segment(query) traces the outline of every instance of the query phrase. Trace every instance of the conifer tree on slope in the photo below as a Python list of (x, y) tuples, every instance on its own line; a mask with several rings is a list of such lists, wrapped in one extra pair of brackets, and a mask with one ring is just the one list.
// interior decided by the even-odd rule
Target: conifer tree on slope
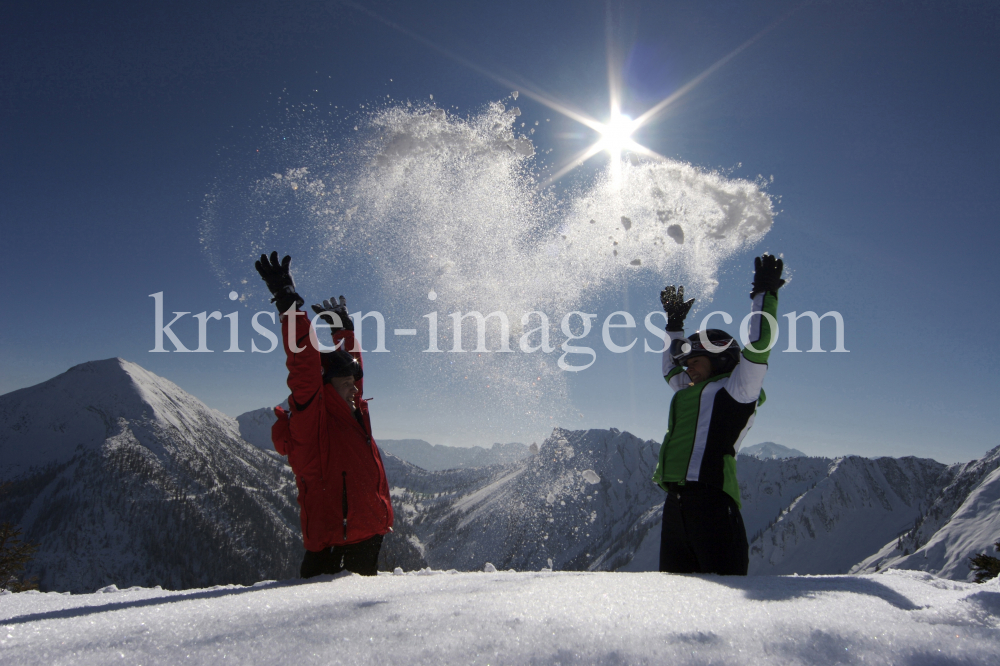
[[(19, 592), (37, 588), (37, 582), (35, 578), (26, 579), (20, 574), (29, 565), (38, 545), (21, 539), (22, 528), (8, 522), (3, 522), (0, 526), (0, 590), (8, 590), (12, 592)], [(0, 493), (4, 492), (4, 487), (0, 485)]]
[[(970, 567), (975, 575), (975, 582), (982, 583), (990, 579), (1000, 576), (1000, 558), (994, 557), (985, 553), (981, 553), (974, 556), (970, 557)], [(994, 545), (995, 549), (1000, 553), (1000, 539)]]

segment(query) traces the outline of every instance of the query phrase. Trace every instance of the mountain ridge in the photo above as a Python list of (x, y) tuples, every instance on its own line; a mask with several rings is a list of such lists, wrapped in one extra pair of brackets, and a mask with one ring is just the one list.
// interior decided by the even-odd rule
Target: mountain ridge
[[(172, 383), (130, 362), (118, 358), (81, 364), (46, 382), (0, 396), (0, 479), (11, 481), (0, 501), (4, 517), (22, 525), (26, 537), (42, 545), (29, 574), (39, 574), (44, 589), (92, 590), (109, 584), (182, 587), (294, 577), (302, 551), (294, 475), (279, 455), (241, 439), (242, 423), (210, 408)], [(556, 427), (534, 455), (486, 466), (429, 471), (382, 451), (398, 521), (384, 543), (380, 567), (481, 569), (487, 561), (503, 569), (656, 570), (663, 494), (651, 480), (660, 444), (616, 429), (575, 431)], [(739, 457), (738, 475), (751, 551), (751, 573), (831, 573), (905, 567), (968, 580), (967, 556), (990, 548), (1000, 526), (1000, 446), (979, 460), (953, 466), (918, 458)], [(268, 419), (258, 419), (261, 431), (269, 433)]]
[(900, 535), (898, 539), (887, 543), (875, 554), (861, 561), (850, 572), (857, 573), (877, 571), (884, 568), (901, 568), (937, 572), (947, 577), (971, 580), (972, 575), (967, 557), (975, 553), (990, 552), (994, 543), (1000, 539), (1000, 445), (978, 460), (949, 466), (946, 481), (926, 511), (917, 516), (911, 528)]

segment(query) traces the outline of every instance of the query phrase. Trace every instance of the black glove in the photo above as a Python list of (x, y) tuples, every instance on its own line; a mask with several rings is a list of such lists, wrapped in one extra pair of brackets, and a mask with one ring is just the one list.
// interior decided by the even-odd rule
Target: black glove
[(291, 257), (286, 255), (279, 264), (277, 252), (273, 251), (269, 258), (262, 254), (260, 259), (255, 264), (255, 268), (261, 276), (272, 295), (271, 302), (275, 303), (279, 311), (283, 313), (293, 306), (301, 307), (305, 301), (296, 293), (294, 281), (289, 271)]
[[(349, 317), (345, 298), (342, 294), (339, 298), (339, 303), (333, 299), (325, 300), (320, 304), (314, 304), (310, 307), (322, 319), (331, 326), (331, 333), (334, 334), (342, 330), (354, 331), (354, 323)], [(329, 312), (335, 313), (340, 319), (339, 324), (336, 320)]]
[(765, 254), (761, 257), (755, 258), (755, 271), (751, 298), (760, 293), (769, 292), (776, 293), (785, 284), (785, 280), (781, 279), (781, 275), (783, 268), (783, 260), (772, 255)]
[(673, 286), (667, 286), (660, 294), (661, 302), (668, 318), (666, 330), (670, 332), (682, 332), (684, 327), (684, 321), (695, 299), (683, 300), (684, 294), (684, 287), (680, 286), (676, 288)]

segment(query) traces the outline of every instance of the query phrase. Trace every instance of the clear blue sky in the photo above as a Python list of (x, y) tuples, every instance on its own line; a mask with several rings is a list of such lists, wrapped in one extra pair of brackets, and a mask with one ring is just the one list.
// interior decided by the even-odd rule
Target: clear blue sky
[[(608, 113), (606, 27), (611, 16), (626, 89), (623, 111), (635, 117), (783, 16), (784, 20), (693, 89), (636, 136), (661, 155), (743, 178), (768, 177), (778, 216), (764, 240), (725, 261), (712, 307), (743, 316), (753, 255), (783, 252), (795, 278), (782, 293), (781, 312), (838, 310), (845, 317), (848, 354), (774, 354), (765, 387), (769, 396), (746, 443), (770, 440), (817, 455), (918, 455), (949, 462), (970, 459), (997, 445), (997, 268), (999, 189), (1000, 9), (993, 2), (774, 2), (565, 2), (451, 3), (377, 2), (365, 7), (443, 49), (511, 80), (531, 84), (603, 121)], [(54, 3), (41, 1), (9, 7), (0, 28), (0, 225), (4, 259), (0, 327), (0, 393), (33, 385), (85, 361), (120, 355), (172, 380), (210, 405), (233, 415), (283, 399), (283, 360), (279, 354), (226, 354), (226, 321), (211, 330), (212, 354), (153, 354), (153, 293), (163, 291), (168, 310), (241, 312), (246, 349), (250, 314), (268, 307), (260, 295), (233, 305), (198, 239), (207, 194), (251, 168), (260, 146), (270, 146), (268, 167), (298, 167), (295, 153), (272, 149), (280, 135), (302, 143), (307, 132), (298, 109), (339, 107), (323, 130), (332, 143), (350, 141), (351, 115), (361, 104), (419, 101), (473, 113), (512, 89), (348, 5), (335, 2), (247, 3)], [(455, 445), (540, 440), (547, 430), (534, 424), (527, 430), (489, 412), (489, 400), (470, 410), (462, 387), (437, 378), (418, 340), (394, 338), (388, 354), (367, 356), (366, 394), (372, 395), (376, 437), (414, 437)], [(567, 381), (574, 418), (551, 423), (568, 427), (614, 427), (661, 439), (671, 394), (660, 376), (658, 356), (642, 353), (641, 343), (627, 355), (601, 353), (595, 366)], [(528, 119), (553, 119), (532, 138), (550, 163), (579, 150), (589, 131), (523, 97), (517, 101)], [(639, 318), (659, 304), (648, 278), (601, 294), (591, 313), (628, 309)], [(354, 273), (332, 287), (368, 311), (387, 298)], [(607, 162), (601, 155), (566, 181), (581, 183)], [(193, 344), (195, 327), (177, 331)], [(248, 262), (245, 278), (259, 280)], [(410, 379), (396, 381), (404, 365)]]

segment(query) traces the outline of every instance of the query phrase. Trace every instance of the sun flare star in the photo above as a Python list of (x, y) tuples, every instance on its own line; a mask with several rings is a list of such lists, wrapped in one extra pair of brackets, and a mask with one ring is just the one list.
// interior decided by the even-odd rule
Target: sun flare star
[[(577, 112), (567, 115), (597, 132), (599, 136), (598, 140), (583, 151), (569, 160), (559, 169), (545, 180), (542, 186), (546, 186), (558, 180), (567, 173), (601, 152), (608, 152), (610, 163), (612, 183), (616, 187), (621, 185), (622, 163), (623, 154), (627, 152), (657, 159), (664, 159), (660, 155), (632, 139), (632, 134), (653, 117), (646, 115), (635, 120), (621, 113), (619, 106), (612, 100), (608, 123), (601, 123)], [(545, 103), (544, 99), (535, 98)]]
[(638, 127), (638, 123), (620, 112), (616, 107), (612, 106), (611, 114), (608, 123), (604, 125), (598, 130), (601, 136), (595, 147), (599, 151), (604, 150), (609, 154), (613, 185), (620, 185), (621, 179), (621, 163), (623, 153), (627, 151), (645, 154), (653, 153), (631, 139), (631, 135)]
[(613, 54), (616, 50), (613, 39), (608, 39), (608, 70), (611, 105), (608, 123), (602, 123), (524, 82), (516, 83), (489, 70), (394, 22), (351, 0), (343, 0), (344, 4), (401, 33), (461, 64), (512, 89), (518, 90), (526, 96), (563, 115), (590, 128), (600, 135), (598, 141), (571, 158), (541, 183), (539, 187), (547, 187), (597, 154), (607, 150), (609, 155), (613, 185), (618, 186), (621, 182), (621, 163), (623, 153), (627, 152), (655, 159), (666, 159), (657, 153), (635, 142), (631, 137), (638, 129), (661, 116), (666, 109), (735, 57), (808, 4), (808, 0), (797, 5), (655, 105), (634, 119), (620, 112), (622, 83)]

